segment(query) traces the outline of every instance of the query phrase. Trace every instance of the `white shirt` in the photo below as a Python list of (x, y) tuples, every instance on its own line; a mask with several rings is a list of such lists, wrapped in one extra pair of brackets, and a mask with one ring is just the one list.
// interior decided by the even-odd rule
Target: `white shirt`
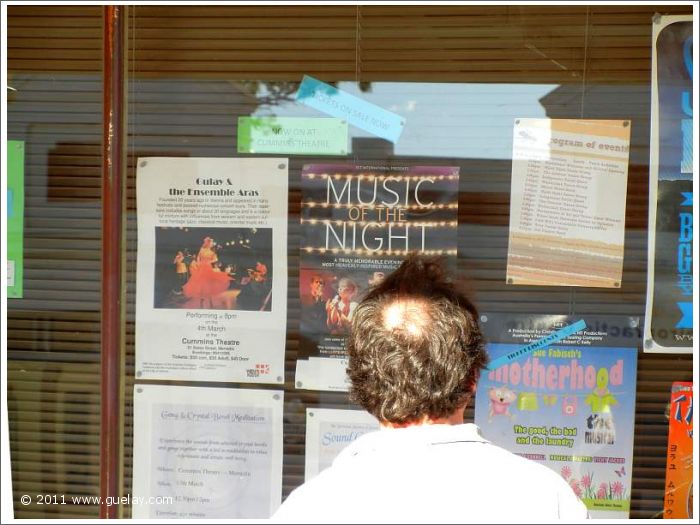
[(475, 424), (449, 425), (416, 425), (398, 429), (384, 429), (363, 435), (341, 452), (330, 467), (292, 492), (272, 518), (275, 522), (308, 523), (350, 522), (441, 523), (526, 522), (581, 521), (588, 517), (587, 509), (564, 480), (549, 468), (511, 453), (485, 440)]

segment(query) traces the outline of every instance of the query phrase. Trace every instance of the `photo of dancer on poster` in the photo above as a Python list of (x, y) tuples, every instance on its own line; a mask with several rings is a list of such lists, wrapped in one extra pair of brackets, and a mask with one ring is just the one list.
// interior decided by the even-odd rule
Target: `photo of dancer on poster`
[[(218, 263), (218, 257), (214, 247), (216, 242), (210, 237), (205, 237), (198, 253), (189, 266), (189, 278), (182, 288), (182, 293), (189, 301), (190, 307), (214, 309), (214, 299), (228, 289), (231, 278), (228, 274), (222, 272), (214, 265)], [(198, 305), (192, 303), (192, 301), (199, 301)]]
[(270, 311), (272, 302), (272, 238), (271, 229), (259, 228), (179, 228), (156, 227), (156, 247), (154, 308), (185, 309), (243, 310)]

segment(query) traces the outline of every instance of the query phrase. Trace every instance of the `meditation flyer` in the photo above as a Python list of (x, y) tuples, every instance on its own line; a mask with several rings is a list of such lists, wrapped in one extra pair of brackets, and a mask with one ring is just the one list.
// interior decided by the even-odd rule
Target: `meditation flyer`
[(138, 241), (136, 292), (136, 379), (284, 383), (284, 353), (286, 333), (287, 253), (287, 159), (166, 158), (140, 158), (137, 171)]
[(619, 288), (621, 284), (624, 249), (625, 217), (630, 136), (630, 121), (601, 120), (523, 119), (514, 120), (509, 244), (506, 279), (509, 284), (602, 287)]
[(339, 453), (351, 443), (364, 434), (379, 430), (379, 421), (367, 412), (362, 410), (353, 410), (306, 408), (306, 415), (305, 481), (311, 479), (324, 469), (328, 468)]
[[(475, 406), (475, 423), (480, 426), (486, 439), (516, 454), (543, 464), (560, 474), (587, 506), (592, 517), (605, 518), (627, 518), (630, 510), (637, 365), (637, 345), (640, 335), (639, 319), (630, 317), (584, 318), (586, 327), (554, 344), (538, 346), (537, 341), (578, 321), (579, 317), (555, 316), (510, 316), (503, 314), (488, 314), (482, 323), (488, 341), (487, 352), (495, 366), (483, 371), (478, 384)], [(515, 360), (501, 359), (515, 352), (520, 355)], [(527, 347), (529, 352), (518, 352)]]
[(347, 390), (345, 342), (356, 306), (369, 289), (381, 282), (384, 277), (399, 266), (406, 255), (412, 252), (445, 256), (451, 264), (456, 265), (457, 241), (459, 168), (428, 166), (341, 165), (305, 165), (302, 174), (300, 281), (301, 316), (300, 341), (296, 372), (296, 388), (314, 390)]
[(275, 390), (253, 390), (146, 385), (134, 385), (133, 495), (132, 514), (134, 518), (185, 519), (240, 518), (269, 518), (281, 503), (283, 439), (283, 392)]

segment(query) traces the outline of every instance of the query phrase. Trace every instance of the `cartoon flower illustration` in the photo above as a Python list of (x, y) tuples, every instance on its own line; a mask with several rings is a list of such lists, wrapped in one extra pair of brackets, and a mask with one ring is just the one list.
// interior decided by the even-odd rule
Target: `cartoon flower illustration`
[(611, 490), (613, 494), (614, 495), (620, 499), (622, 495), (624, 490), (624, 486), (621, 481), (616, 481), (611, 484)]
[(592, 477), (590, 473), (586, 473), (588, 474), (583, 475), (581, 479), (581, 484), (584, 488), (588, 489), (591, 487), (592, 481)]
[(581, 477), (580, 482), (584, 490), (585, 496), (587, 498), (595, 498), (595, 491), (593, 487), (593, 474), (589, 472), (585, 474)]
[(564, 479), (568, 480), (571, 475), (572, 472), (570, 467), (567, 465), (566, 465), (561, 468), (561, 474)]
[(603, 482), (599, 487), (595, 496), (599, 499), (606, 499), (607, 495), (607, 488), (606, 486)]
[(574, 479), (571, 479), (570, 484), (571, 487), (577, 497), (581, 497), (583, 492), (583, 491), (580, 484), (578, 480)]

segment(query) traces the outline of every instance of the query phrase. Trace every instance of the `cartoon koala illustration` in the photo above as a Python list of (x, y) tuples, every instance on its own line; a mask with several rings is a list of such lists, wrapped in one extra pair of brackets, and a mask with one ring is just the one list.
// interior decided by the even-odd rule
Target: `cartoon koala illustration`
[(492, 387), (489, 390), (489, 416), (488, 421), (491, 422), (493, 416), (498, 416), (500, 415), (512, 418), (514, 418), (509, 409), (510, 404), (514, 402), (516, 398), (516, 393), (510, 389), (504, 386)]

